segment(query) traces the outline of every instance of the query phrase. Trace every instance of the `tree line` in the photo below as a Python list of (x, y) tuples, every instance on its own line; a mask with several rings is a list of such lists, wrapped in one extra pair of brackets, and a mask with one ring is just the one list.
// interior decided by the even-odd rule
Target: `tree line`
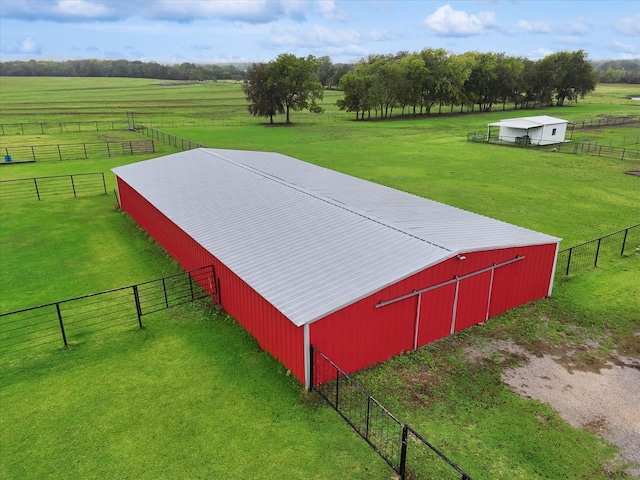
[(125, 60), (101, 60), (90, 59), (86, 60), (70, 60), (57, 62), (51, 61), (18, 61), (0, 62), (0, 76), (47, 76), (70, 77), (118, 77), (141, 78), (188, 81), (221, 80), (233, 80), (240, 81), (244, 80), (246, 73), (246, 65), (202, 65), (187, 62), (173, 65), (164, 65), (154, 62), (131, 61)]
[(606, 60), (608, 61), (594, 63), (596, 70), (596, 81), (599, 83), (613, 83), (636, 84), (640, 84), (640, 59), (636, 59), (634, 60)]
[(595, 73), (584, 51), (554, 53), (538, 61), (508, 56), (501, 53), (468, 52), (460, 55), (452, 54), (443, 49), (428, 48), (415, 53), (401, 52), (395, 55), (373, 55), (359, 62), (352, 71), (347, 73), (341, 78), (339, 86), (345, 96), (337, 102), (339, 109), (356, 113), (356, 119), (389, 117), (397, 109), (403, 114), (429, 115), (436, 105), (440, 113), (445, 106), (452, 111), (457, 107), (473, 111), (477, 108), (481, 111), (491, 111), (496, 104), (505, 109), (507, 103), (514, 104), (515, 109), (555, 105), (562, 106), (565, 101), (576, 101), (595, 89)]

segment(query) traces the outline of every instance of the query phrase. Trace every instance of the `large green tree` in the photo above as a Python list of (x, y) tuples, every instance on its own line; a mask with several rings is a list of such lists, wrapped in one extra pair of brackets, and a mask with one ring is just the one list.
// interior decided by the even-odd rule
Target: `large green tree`
[(264, 117), (268, 117), (271, 124), (275, 115), (284, 113), (285, 111), (279, 86), (273, 79), (270, 66), (264, 63), (255, 63), (248, 68), (245, 80), (242, 87), (246, 97), (249, 102), (248, 110), (253, 116)]

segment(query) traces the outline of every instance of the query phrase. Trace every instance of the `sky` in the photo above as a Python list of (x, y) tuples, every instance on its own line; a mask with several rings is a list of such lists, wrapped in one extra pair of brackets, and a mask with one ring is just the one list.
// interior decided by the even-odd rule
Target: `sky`
[(290, 53), (300, 56), (329, 56), (335, 64), (355, 62), (372, 54), (394, 54), (401, 51), (418, 52), (425, 48), (443, 48), (456, 54), (472, 51), (500, 53), (537, 60), (553, 52), (585, 50), (591, 60), (640, 58), (640, 0), (443, 0), (81, 0), (0, 0), (0, 61), (24, 60), (115, 59), (150, 61), (166, 64), (189, 62), (209, 64), (263, 62), (272, 60), (282, 53)]

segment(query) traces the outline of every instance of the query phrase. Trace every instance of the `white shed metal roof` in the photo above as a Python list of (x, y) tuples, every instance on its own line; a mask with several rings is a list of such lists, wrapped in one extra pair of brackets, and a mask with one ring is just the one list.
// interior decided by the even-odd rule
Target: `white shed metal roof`
[(544, 115), (543, 115), (541, 116), (536, 116), (508, 119), (504, 119), (499, 122), (490, 123), (489, 126), (503, 126), (511, 128), (522, 129), (526, 130), (533, 128), (541, 127), (545, 125), (555, 125), (565, 123), (569, 121)]
[(526, 245), (557, 243), (560, 239), (479, 215), (274, 153), (215, 149), (197, 149), (115, 168), (114, 173), (132, 187), (298, 326), (314, 321), (355, 302), (381, 289), (458, 253)]

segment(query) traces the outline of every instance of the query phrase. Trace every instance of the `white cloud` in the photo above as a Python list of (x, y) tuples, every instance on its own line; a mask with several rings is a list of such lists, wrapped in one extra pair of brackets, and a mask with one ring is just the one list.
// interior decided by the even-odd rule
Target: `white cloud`
[(611, 41), (611, 45), (618, 51), (631, 54), (636, 54), (638, 51), (638, 46), (633, 44), (624, 43), (614, 39)]
[(345, 20), (346, 16), (344, 12), (337, 9), (335, 0), (317, 0), (317, 8), (319, 12), (324, 20), (333, 21), (341, 21)]
[(484, 34), (489, 29), (498, 27), (495, 13), (491, 12), (481, 12), (476, 15), (470, 14), (464, 11), (455, 10), (448, 4), (446, 4), (427, 17), (423, 22), (425, 26), (437, 34), (444, 36), (461, 37), (480, 35)]
[(549, 25), (543, 22), (531, 22), (524, 20), (520, 20), (517, 24), (520, 29), (528, 33), (549, 33), (551, 29), (550, 29)]
[(570, 35), (587, 35), (592, 27), (593, 29), (593, 21), (585, 19), (581, 19), (577, 20), (572, 20), (566, 23), (566, 33)]
[(531, 60), (539, 60), (553, 53), (554, 53), (554, 51), (546, 48), (541, 47), (533, 51), (526, 55), (527, 58)]
[(322, 26), (315, 25), (307, 28), (296, 28), (274, 27), (271, 32), (271, 37), (269, 42), (272, 46), (283, 47), (308, 47), (315, 48), (333, 46), (339, 46), (359, 43), (361, 36), (356, 30), (343, 30), (329, 29)]
[(189, 47), (191, 50), (202, 51), (206, 50), (210, 50), (213, 48), (209, 45), (201, 44), (194, 44)]
[(1, 48), (2, 53), (9, 54), (42, 54), (42, 45), (34, 41), (32, 37), (26, 37), (21, 41), (13, 45), (6, 46)]
[(623, 35), (636, 36), (640, 35), (640, 12), (634, 15), (624, 19), (614, 25), (617, 31)]
[(581, 36), (568, 35), (566, 36), (561, 36), (557, 37), (557, 43), (564, 45), (577, 46), (583, 46), (587, 45), (585, 38)]
[(41, 20), (56, 22), (71, 22), (82, 23), (86, 22), (123, 20), (134, 17), (152, 20), (163, 20), (177, 22), (188, 22), (205, 19), (218, 19), (252, 23), (266, 23), (282, 18), (288, 18), (297, 21), (302, 21), (309, 4), (301, 0), (131, 0), (3, 0), (0, 3), (0, 15), (5, 18), (10, 18), (30, 21)]

